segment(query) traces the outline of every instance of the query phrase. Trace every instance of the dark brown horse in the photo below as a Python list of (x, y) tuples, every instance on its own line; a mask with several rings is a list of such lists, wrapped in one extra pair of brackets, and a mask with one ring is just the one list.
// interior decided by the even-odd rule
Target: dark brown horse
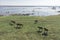
[(38, 22), (38, 20), (34, 20), (34, 24), (37, 24)]
[(38, 25), (38, 29), (40, 29), (36, 32), (41, 33), (42, 33), (43, 29), (43, 27), (39, 27)]
[(44, 32), (41, 34), (44, 36), (48, 36), (48, 29), (46, 28), (44, 28)]
[(13, 25), (17, 23), (13, 20), (11, 20), (9, 24), (10, 25), (12, 26)]
[(11, 23), (15, 24), (16, 22), (13, 20), (11, 20)]
[(23, 24), (17, 23), (15, 28), (18, 29), (22, 28), (23, 26)]

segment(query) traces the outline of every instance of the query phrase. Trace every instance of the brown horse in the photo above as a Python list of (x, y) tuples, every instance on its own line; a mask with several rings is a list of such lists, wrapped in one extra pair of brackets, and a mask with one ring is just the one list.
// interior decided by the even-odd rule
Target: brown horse
[(22, 28), (23, 26), (23, 24), (17, 23), (15, 28), (18, 29)]
[(34, 24), (37, 24), (38, 22), (38, 20), (34, 20)]
[(9, 24), (10, 25), (12, 26), (13, 25), (17, 23), (13, 20), (11, 20)]
[(46, 28), (44, 28), (44, 32), (41, 34), (44, 36), (48, 36), (48, 29)]
[(43, 27), (39, 27), (38, 25), (38, 29), (40, 29), (36, 32), (41, 33), (42, 33), (43, 29)]

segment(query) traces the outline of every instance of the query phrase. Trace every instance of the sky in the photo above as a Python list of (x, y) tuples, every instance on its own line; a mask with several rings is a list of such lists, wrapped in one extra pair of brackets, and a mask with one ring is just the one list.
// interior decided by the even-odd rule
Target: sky
[(60, 6), (60, 0), (0, 0), (0, 5), (27, 5), (40, 6)]

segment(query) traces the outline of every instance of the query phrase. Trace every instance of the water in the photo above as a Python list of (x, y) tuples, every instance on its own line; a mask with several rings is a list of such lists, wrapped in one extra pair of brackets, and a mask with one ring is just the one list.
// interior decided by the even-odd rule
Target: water
[[(32, 6), (28, 7), (26, 7), (22, 6), (24, 7), (18, 6), (0, 6), (0, 15), (4, 15), (17, 14), (30, 14), (30, 16), (46, 16), (52, 15), (56, 15), (60, 14), (60, 12), (58, 12), (56, 11), (60, 11), (60, 8), (58, 7), (55, 8), (57, 9), (52, 9), (52, 5), (51, 7), (46, 6), (48, 7), (41, 7), (35, 6), (37, 7), (30, 7)], [(32, 14), (33, 12), (33, 15)]]

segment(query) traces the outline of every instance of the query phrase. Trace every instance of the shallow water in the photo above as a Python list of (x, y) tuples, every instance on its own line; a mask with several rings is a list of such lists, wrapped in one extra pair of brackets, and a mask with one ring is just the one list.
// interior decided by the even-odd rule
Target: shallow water
[(55, 15), (60, 14), (60, 13), (56, 11), (60, 11), (60, 8), (57, 7), (56, 9), (52, 9), (52, 7), (9, 7), (5, 6), (7, 7), (1, 6), (0, 7), (0, 15), (4, 15), (15, 14), (21, 14), (19, 13), (23, 14), (27, 14), (26, 13), (32, 14), (32, 13), (34, 14), (30, 16), (44, 16)]

